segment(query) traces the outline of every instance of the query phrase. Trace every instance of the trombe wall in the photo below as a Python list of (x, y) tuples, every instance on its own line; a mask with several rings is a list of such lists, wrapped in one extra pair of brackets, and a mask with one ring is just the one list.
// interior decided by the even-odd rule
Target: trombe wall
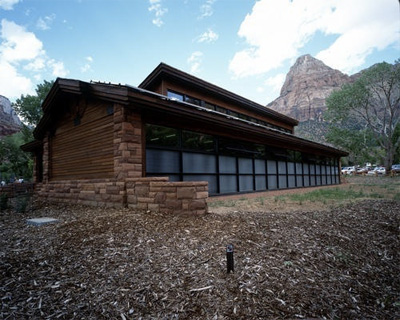
[(124, 206), (141, 209), (179, 213), (201, 214), (207, 212), (208, 182), (169, 182), (167, 177), (161, 178), (142, 178), (142, 124), (140, 114), (131, 111), (118, 104), (109, 104), (93, 101), (81, 101), (75, 105), (71, 105), (68, 112), (63, 115), (54, 133), (48, 133), (43, 142), (43, 183), (37, 183), (37, 191), (38, 195), (50, 201), (79, 203), (94, 205), (103, 205), (115, 207)]

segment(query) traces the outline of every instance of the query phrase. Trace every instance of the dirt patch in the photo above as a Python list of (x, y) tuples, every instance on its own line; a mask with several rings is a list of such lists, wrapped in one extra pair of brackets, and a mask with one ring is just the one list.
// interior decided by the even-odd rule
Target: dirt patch
[[(0, 297), (2, 301), (0, 318), (5, 319), (141, 319), (302, 319), (307, 318), (346, 319), (400, 319), (400, 262), (399, 258), (400, 236), (400, 202), (383, 200), (369, 200), (323, 211), (310, 210), (283, 212), (268, 211), (258, 212), (234, 208), (228, 213), (217, 213), (196, 217), (181, 217), (151, 213), (139, 213), (128, 210), (102, 209), (77, 206), (41, 206), (31, 213), (22, 215), (8, 212), (0, 214)], [(58, 224), (37, 227), (26, 224), (26, 219), (41, 216), (51, 217), (61, 220)], [(235, 272), (227, 274), (225, 246), (230, 243), (234, 245)]]

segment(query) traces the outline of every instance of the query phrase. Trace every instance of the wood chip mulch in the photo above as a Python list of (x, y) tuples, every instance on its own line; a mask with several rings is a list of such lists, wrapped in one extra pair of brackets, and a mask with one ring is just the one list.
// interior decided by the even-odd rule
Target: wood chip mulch
[[(292, 212), (234, 212), (227, 214), (214, 213), (205, 216), (187, 217), (150, 213), (140, 213), (125, 209), (92, 208), (80, 206), (54, 205), (42, 206), (26, 214), (7, 212), (0, 213), (0, 319), (315, 319), (400, 319), (400, 201), (369, 200), (328, 211)], [(49, 217), (60, 219), (59, 223), (39, 227), (26, 224), (26, 218)], [(234, 273), (226, 273), (226, 244), (234, 244)]]

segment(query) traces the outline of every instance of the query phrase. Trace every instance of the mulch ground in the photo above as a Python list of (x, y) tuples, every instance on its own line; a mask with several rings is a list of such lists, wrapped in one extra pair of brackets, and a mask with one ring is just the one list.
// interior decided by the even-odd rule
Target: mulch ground
[[(275, 319), (400, 319), (400, 201), (368, 200), (325, 211), (269, 212), (245, 212), (217, 213), (195, 217), (183, 217), (151, 213), (139, 213), (127, 209), (115, 210), (62, 205), (42, 205), (26, 215), (7, 212), (0, 213), (0, 319)], [(60, 219), (60, 223), (38, 227), (26, 224), (26, 218), (51, 217)], [(226, 263), (226, 244), (234, 244), (234, 272), (228, 274)]]

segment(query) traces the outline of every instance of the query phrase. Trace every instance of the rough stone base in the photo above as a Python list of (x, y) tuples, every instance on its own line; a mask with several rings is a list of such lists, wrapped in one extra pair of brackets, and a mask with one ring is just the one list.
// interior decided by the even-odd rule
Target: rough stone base
[(208, 212), (207, 202), (208, 194), (208, 182), (199, 181), (193, 182), (169, 182), (167, 177), (152, 177), (150, 178), (128, 178), (123, 182), (111, 179), (98, 180), (54, 181), (36, 185), (36, 194), (41, 198), (47, 201), (54, 202), (60, 202), (75, 203), (94, 206), (121, 207), (128, 207), (139, 210), (148, 210), (158, 212), (165, 212), (173, 214), (182, 214), (187, 215), (200, 214), (204, 214)]

